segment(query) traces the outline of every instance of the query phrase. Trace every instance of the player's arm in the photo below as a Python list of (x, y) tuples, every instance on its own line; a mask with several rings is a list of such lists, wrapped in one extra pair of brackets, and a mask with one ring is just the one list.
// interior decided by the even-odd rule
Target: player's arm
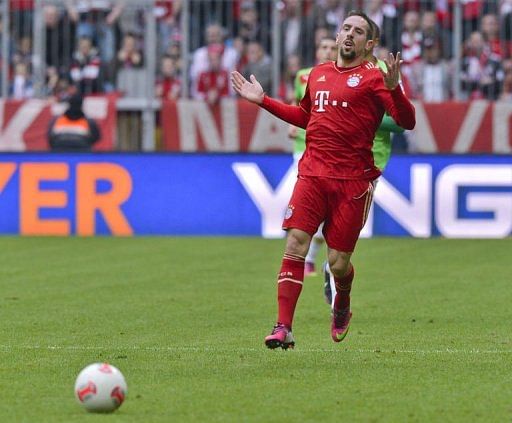
[(405, 129), (413, 129), (415, 125), (415, 111), (414, 107), (404, 94), (399, 83), (400, 73), (400, 52), (398, 52), (395, 58), (391, 52), (389, 58), (386, 62), (387, 67), (387, 71), (380, 69), (383, 79), (383, 85), (380, 80), (375, 91), (383, 102), (386, 110), (399, 126)]
[(291, 124), (302, 128), (306, 128), (310, 115), (302, 106), (289, 105), (265, 95), (261, 85), (252, 74), (249, 83), (239, 72), (235, 71), (231, 73), (231, 81), (234, 89), (241, 97), (253, 103), (257, 104), (277, 117)]
[(395, 133), (403, 133), (405, 130), (397, 124), (393, 118), (386, 113), (383, 118), (378, 130), (383, 131)]

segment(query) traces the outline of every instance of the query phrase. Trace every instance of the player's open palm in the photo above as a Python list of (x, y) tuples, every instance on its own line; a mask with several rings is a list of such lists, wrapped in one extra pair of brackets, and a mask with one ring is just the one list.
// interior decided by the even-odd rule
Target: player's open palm
[(261, 85), (253, 75), (250, 76), (250, 82), (245, 78), (237, 71), (233, 71), (231, 74), (231, 80), (234, 90), (242, 97), (252, 102), (257, 104), (261, 104), (263, 100), (264, 95), (264, 91)]
[(398, 52), (395, 57), (391, 52), (388, 58), (385, 62), (387, 67), (387, 73), (381, 69), (380, 70), (383, 77), (385, 86), (390, 90), (394, 89), (398, 86), (400, 78), (400, 65), (402, 61), (400, 57), (400, 52)]

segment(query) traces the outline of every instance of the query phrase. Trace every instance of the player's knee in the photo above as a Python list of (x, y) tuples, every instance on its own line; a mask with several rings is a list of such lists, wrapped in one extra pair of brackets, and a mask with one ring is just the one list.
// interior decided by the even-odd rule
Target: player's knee
[(350, 254), (343, 253), (339, 253), (335, 255), (337, 256), (329, 257), (329, 263), (330, 269), (334, 276), (338, 278), (344, 277), (349, 269), (350, 261)]
[(286, 250), (287, 253), (296, 254), (305, 257), (308, 251), (311, 238), (307, 233), (301, 231), (295, 230), (290, 230), (287, 235)]

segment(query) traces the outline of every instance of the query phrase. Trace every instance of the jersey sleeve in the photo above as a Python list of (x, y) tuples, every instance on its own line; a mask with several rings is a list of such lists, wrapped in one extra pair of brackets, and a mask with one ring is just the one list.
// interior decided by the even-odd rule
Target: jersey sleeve
[(392, 118), (393, 118), (397, 125), (405, 129), (413, 129), (415, 125), (415, 110), (413, 105), (407, 98), (403, 92), (399, 83), (393, 90), (389, 90), (384, 84), (384, 80), (379, 74), (375, 79), (374, 90), (375, 94), (382, 103), (385, 109)]
[(309, 121), (310, 116), (309, 112), (306, 112), (302, 106), (289, 105), (265, 95), (262, 102), (260, 106), (275, 116), (295, 126), (305, 129)]

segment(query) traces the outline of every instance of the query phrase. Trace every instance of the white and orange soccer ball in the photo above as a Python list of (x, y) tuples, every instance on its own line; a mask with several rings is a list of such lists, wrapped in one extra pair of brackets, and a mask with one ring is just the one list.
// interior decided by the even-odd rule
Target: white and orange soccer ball
[(127, 385), (124, 377), (120, 370), (110, 364), (104, 363), (95, 363), (87, 366), (80, 372), (76, 380), (74, 389), (77, 400), (87, 411), (94, 412), (111, 412), (120, 407), (124, 400), (127, 393)]

